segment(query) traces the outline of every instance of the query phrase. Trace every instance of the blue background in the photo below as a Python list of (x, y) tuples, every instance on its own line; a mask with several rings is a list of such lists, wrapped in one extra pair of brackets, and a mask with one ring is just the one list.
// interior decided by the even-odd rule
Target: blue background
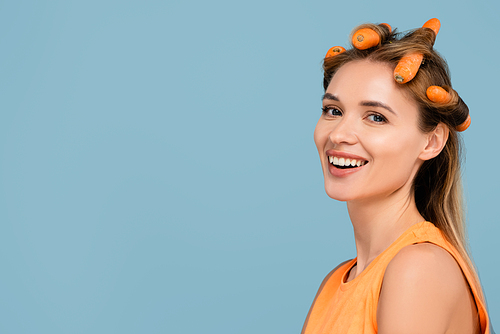
[(323, 277), (340, 262), (356, 255), (351, 227), (344, 204), (333, 201), (324, 193), (321, 169), (313, 139), (313, 130), (320, 113), (322, 89), (321, 59), (331, 45), (347, 45), (350, 30), (363, 22), (387, 22), (402, 31), (419, 27), (429, 18), (438, 17), (443, 24), (435, 46), (449, 62), (454, 86), (471, 108), (472, 126), (463, 135), (466, 145), (465, 179), (471, 247), (485, 289), (493, 322), (500, 320), (499, 262), (496, 236), (500, 235), (498, 212), (498, 80), (500, 76), (498, 32), (498, 1), (426, 1), (412, 2), (378, 1), (100, 1), (0, 1), (0, 333), (299, 333), (309, 307)]

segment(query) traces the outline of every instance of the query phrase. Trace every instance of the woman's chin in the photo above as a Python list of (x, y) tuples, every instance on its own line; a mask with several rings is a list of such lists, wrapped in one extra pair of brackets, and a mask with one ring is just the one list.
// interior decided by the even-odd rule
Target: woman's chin
[(346, 192), (341, 189), (331, 189), (327, 186), (325, 186), (325, 190), (327, 195), (331, 198), (338, 201), (347, 202), (356, 198), (354, 195), (348, 192)]

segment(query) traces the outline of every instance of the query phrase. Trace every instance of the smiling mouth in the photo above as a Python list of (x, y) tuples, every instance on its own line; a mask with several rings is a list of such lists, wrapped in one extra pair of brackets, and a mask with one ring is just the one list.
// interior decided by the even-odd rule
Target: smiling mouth
[(363, 166), (369, 162), (365, 160), (352, 159), (340, 157), (330, 156), (328, 156), (328, 160), (330, 164), (339, 169), (348, 169), (357, 168)]

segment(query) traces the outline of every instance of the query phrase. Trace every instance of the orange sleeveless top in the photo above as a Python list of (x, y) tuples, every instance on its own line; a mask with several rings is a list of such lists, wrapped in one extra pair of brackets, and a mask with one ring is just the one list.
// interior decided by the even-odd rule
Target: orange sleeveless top
[(422, 222), (411, 227), (400, 236), (396, 241), (377, 257), (353, 280), (346, 282), (347, 276), (350, 270), (356, 264), (356, 258), (342, 264), (329, 275), (320, 289), (304, 326), (302, 334), (332, 334), (336, 333), (349, 334), (366, 334), (377, 333), (377, 321), (376, 321), (378, 301), (385, 270), (391, 260), (404, 247), (415, 243), (429, 242), (441, 247), (448, 251), (455, 259), (460, 266), (468, 282), (477, 306), (482, 334), (490, 334), (490, 327), (486, 309), (481, 300), (479, 300), (477, 292), (480, 287), (473, 285), (472, 276), (463, 259), (455, 248), (445, 238), (439, 229), (429, 222)]

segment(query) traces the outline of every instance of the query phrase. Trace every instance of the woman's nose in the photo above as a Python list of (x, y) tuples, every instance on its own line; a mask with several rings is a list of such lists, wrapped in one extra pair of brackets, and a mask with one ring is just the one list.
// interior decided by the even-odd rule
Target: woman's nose
[(353, 144), (357, 142), (356, 128), (356, 124), (354, 120), (347, 117), (343, 117), (343, 118), (334, 124), (333, 123), (329, 134), (329, 138), (332, 143), (337, 144)]

